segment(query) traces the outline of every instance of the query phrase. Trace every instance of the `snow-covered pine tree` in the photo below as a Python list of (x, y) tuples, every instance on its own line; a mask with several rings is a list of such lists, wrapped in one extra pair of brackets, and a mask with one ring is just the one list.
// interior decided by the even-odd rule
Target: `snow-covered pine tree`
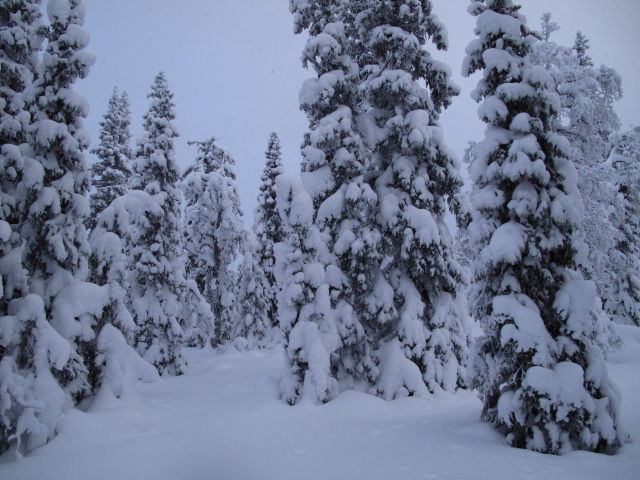
[(437, 50), (447, 49), (446, 31), (435, 15), (430, 1), (401, 1), (371, 0), (357, 16), (359, 36), (366, 54), (362, 56), (362, 83), (360, 88), (369, 110), (358, 121), (372, 150), (371, 179), (379, 204), (376, 217), (384, 244), (383, 255), (375, 281), (375, 289), (367, 300), (388, 326), (378, 333), (383, 341), (380, 363), (381, 376), (377, 384), (378, 393), (386, 398), (408, 395), (421, 395), (440, 389), (452, 391), (463, 385), (468, 352), (468, 321), (464, 303), (459, 297), (462, 292), (462, 273), (453, 253), (451, 236), (445, 222), (446, 212), (460, 213), (458, 193), (462, 183), (458, 164), (444, 143), (442, 131), (438, 124), (439, 115), (458, 91), (451, 81), (448, 66), (434, 58), (424, 46), (430, 41)]
[(258, 196), (258, 205), (254, 213), (254, 225), (253, 229), (256, 237), (256, 252), (258, 264), (264, 273), (268, 286), (266, 294), (268, 314), (275, 334), (279, 328), (277, 313), (277, 288), (274, 271), (275, 265), (275, 257), (273, 245), (283, 240), (282, 227), (276, 204), (276, 191), (275, 180), (277, 176), (284, 173), (281, 158), (280, 142), (277, 133), (272, 132), (270, 136), (265, 154), (266, 162), (261, 178), (260, 192)]
[(91, 197), (91, 215), (88, 223), (91, 229), (90, 281), (105, 288), (106, 294), (106, 305), (102, 315), (95, 327), (96, 341), (88, 347), (92, 361), (88, 364), (90, 381), (94, 390), (98, 390), (98, 396), (109, 394), (119, 397), (125, 394), (129, 383), (139, 379), (150, 380), (158, 376), (155, 367), (144, 361), (131, 346), (135, 344), (137, 328), (130, 310), (131, 302), (128, 275), (133, 268), (128, 264), (125, 247), (131, 220), (129, 213), (124, 207), (133, 203), (127, 196), (129, 180), (133, 172), (131, 164), (133, 155), (130, 146), (131, 135), (129, 130), (131, 112), (127, 94), (114, 88), (104, 119), (101, 123), (100, 144), (91, 151), (99, 158), (92, 168), (93, 184), (96, 190)]
[[(21, 184), (25, 167), (29, 176), (30, 159), (25, 144), (30, 117), (24, 95), (25, 90), (30, 87), (36, 70), (35, 55), (43, 39), (38, 30), (41, 25), (40, 1), (15, 0), (0, 3), (0, 455), (13, 445), (31, 444), (33, 437), (38, 437), (44, 444), (54, 433), (58, 419), (46, 426), (36, 415), (41, 411), (32, 389), (37, 372), (37, 363), (48, 372), (52, 365), (41, 355), (37, 362), (32, 355), (25, 355), (25, 348), (41, 345), (43, 339), (35, 324), (36, 319), (25, 315), (29, 301), (23, 301), (28, 292), (27, 272), (23, 265), (23, 241), (20, 231), (25, 214), (25, 206), (20, 194)], [(44, 325), (44, 310), (40, 299), (40, 309), (31, 310)]]
[(375, 193), (364, 177), (367, 167), (367, 153), (356, 124), (356, 117), (360, 101), (358, 89), (359, 66), (351, 55), (355, 42), (346, 32), (354, 30), (353, 25), (345, 25), (344, 21), (347, 17), (352, 18), (360, 3), (291, 0), (290, 8), (294, 16), (295, 31), (299, 33), (306, 29), (310, 35), (303, 52), (303, 65), (313, 67), (317, 76), (305, 81), (300, 93), (300, 103), (309, 120), (310, 130), (306, 133), (302, 148), (303, 181), (311, 195), (316, 213), (314, 220), (332, 257), (327, 259), (330, 276), (330, 299), (335, 312), (333, 318), (342, 339), (342, 345), (331, 357), (331, 372), (344, 382), (363, 381), (372, 385), (378, 377), (375, 339), (388, 329), (389, 313), (375, 299), (379, 269), (384, 259), (380, 249), (381, 237), (375, 223), (377, 200)]
[(282, 398), (292, 405), (305, 398), (312, 402), (326, 402), (335, 397), (338, 391), (338, 385), (331, 368), (331, 358), (342, 343), (334, 321), (330, 299), (328, 279), (323, 259), (328, 253), (318, 230), (313, 224), (314, 209), (312, 200), (298, 179), (282, 175), (277, 178), (277, 206), (281, 220), (284, 240), (274, 245), (276, 257), (275, 273), (278, 286), (278, 314), (285, 341), (285, 369), (281, 383)]
[[(86, 195), (88, 184), (87, 170), (83, 155), (88, 143), (81, 121), (86, 114), (86, 102), (71, 90), (73, 82), (86, 74), (94, 58), (83, 51), (89, 37), (82, 29), (84, 8), (80, 1), (54, 0), (46, 5), (50, 23), (46, 28), (41, 25), (40, 2), (16, 1), (3, 2), (0, 8), (2, 40), (11, 43), (2, 62), (1, 94), (7, 94), (20, 84), (21, 93), (6, 104), (11, 110), (3, 111), (2, 125), (14, 134), (13, 143), (3, 143), (2, 151), (10, 161), (2, 163), (2, 212), (10, 214), (13, 246), (10, 262), (3, 258), (2, 265), (11, 267), (12, 277), (3, 283), (3, 293), (14, 297), (7, 306), (3, 299), (1, 315), (0, 364), (0, 451), (15, 443), (18, 453), (31, 450), (45, 443), (55, 435), (62, 412), (83, 396), (91, 393), (92, 382), (95, 336), (93, 329), (101, 319), (108, 297), (106, 288), (85, 282), (88, 247), (83, 221), (88, 212)], [(38, 55), (44, 34), (48, 36), (47, 49)], [(16, 114), (10, 122), (4, 113)], [(19, 251), (19, 244), (28, 246), (24, 252)], [(16, 207), (9, 211), (4, 205)]]
[(619, 232), (616, 247), (612, 252), (610, 260), (613, 270), (617, 272), (613, 279), (612, 294), (604, 305), (614, 321), (621, 323), (628, 323), (640, 326), (640, 139), (640, 126), (620, 134), (614, 135), (611, 140), (612, 150), (608, 161), (617, 173), (615, 184), (618, 191), (614, 220)]
[(106, 209), (99, 213), (90, 237), (91, 253), (89, 262), (90, 270), (89, 280), (95, 284), (108, 287), (109, 303), (98, 323), (95, 327), (96, 332), (100, 332), (103, 326), (109, 323), (119, 330), (133, 345), (135, 336), (136, 325), (129, 310), (130, 301), (128, 295), (129, 286), (128, 281), (128, 267), (121, 236), (112, 230), (118, 231), (122, 226), (116, 226), (111, 218), (112, 214), (108, 212), (102, 215)]
[(128, 188), (128, 182), (132, 173), (131, 163), (133, 155), (130, 146), (131, 135), (129, 131), (131, 111), (127, 94), (123, 91), (122, 95), (115, 86), (113, 92), (109, 100), (107, 110), (100, 125), (100, 142), (91, 152), (97, 156), (98, 161), (92, 165), (92, 185), (95, 189), (91, 196), (91, 214), (88, 221), (88, 226), (92, 229), (99, 214), (117, 197), (127, 192)]
[(27, 186), (28, 219), (23, 226), (23, 234), (27, 243), (25, 262), (30, 273), (31, 291), (42, 296), (48, 308), (59, 291), (77, 279), (83, 279), (87, 272), (88, 242), (83, 222), (88, 213), (87, 195), (89, 180), (84, 153), (89, 143), (88, 133), (82, 128), (82, 118), (86, 116), (88, 109), (87, 102), (71, 88), (75, 80), (86, 76), (95, 59), (93, 55), (83, 50), (88, 42), (88, 34), (82, 28), (84, 17), (84, 6), (80, 0), (55, 0), (48, 3), (47, 8), (50, 21), (47, 46), (43, 54), (40, 75), (33, 88), (33, 125), (30, 132), (30, 140), (35, 158), (41, 166), (41, 172), (32, 172)]
[(583, 279), (576, 269), (572, 232), (579, 220), (580, 196), (574, 167), (569, 159), (570, 147), (565, 138), (556, 133), (560, 104), (552, 90), (553, 84), (543, 67), (532, 65), (527, 57), (534, 41), (517, 6), (510, 0), (474, 0), (468, 11), (477, 18), (475, 33), (479, 36), (468, 46), (463, 71), (467, 76), (479, 70), (484, 74), (473, 94), (475, 101), (484, 101), (479, 109), (480, 118), (488, 125), (484, 140), (477, 145), (471, 174), (477, 190), (473, 199), (472, 241), (482, 249), (474, 265), (474, 313), (485, 333), (476, 343), (471, 383), (479, 389), (484, 405), (482, 417), (504, 433), (510, 445), (549, 453), (558, 453), (575, 448), (605, 452), (615, 451), (621, 444), (622, 436), (618, 423), (619, 393), (607, 375), (603, 354), (592, 339), (601, 311), (594, 284)]
[[(245, 228), (239, 242), (241, 261), (238, 267), (236, 290), (236, 304), (233, 310), (236, 321), (232, 335), (234, 339), (242, 338), (246, 340), (248, 349), (259, 348), (267, 346), (272, 338), (277, 337), (272, 330), (271, 320), (268, 313), (270, 296), (272, 292), (264, 274), (257, 260), (255, 248), (255, 240), (247, 229)], [(237, 339), (236, 347), (240, 346)]]
[(215, 323), (209, 332), (201, 332), (215, 345), (219, 336), (220, 317), (224, 308), (222, 304), (222, 294), (231, 288), (232, 280), (226, 267), (234, 259), (221, 257), (222, 252), (217, 241), (216, 230), (223, 217), (214, 213), (220, 208), (216, 192), (209, 190), (209, 177), (215, 171), (229, 171), (229, 167), (225, 165), (229, 154), (215, 145), (215, 138), (202, 142), (189, 142), (198, 147), (198, 153), (194, 164), (185, 171), (180, 183), (185, 202), (184, 237), (185, 261), (187, 278), (196, 283), (197, 287), (211, 307)]
[(155, 204), (151, 196), (139, 190), (117, 196), (109, 205), (98, 214), (90, 239), (92, 250), (90, 261), (90, 279), (93, 283), (103, 286), (105, 293), (105, 307), (96, 327), (96, 343), (90, 346), (93, 362), (88, 366), (90, 371), (90, 380), (98, 398), (108, 395), (118, 397), (125, 395), (131, 383), (138, 380), (153, 381), (158, 375), (156, 368), (141, 358), (134, 348), (137, 328), (130, 310), (131, 301), (129, 297), (130, 286), (128, 280), (129, 272), (134, 269), (128, 263), (125, 246), (132, 230), (132, 219), (146, 210), (145, 206), (153, 208)]
[[(15, 1), (3, 2), (1, 19), (9, 29), (3, 32), (2, 41), (11, 41), (11, 48), (2, 51), (13, 56), (13, 62), (2, 65), (3, 81), (15, 72), (28, 73), (22, 78), (30, 83), (9, 107), (21, 110), (13, 123), (2, 123), (27, 142), (16, 149), (5, 149), (9, 144), (3, 145), (3, 152), (11, 154), (10, 174), (20, 181), (11, 193), (17, 206), (14, 229), (25, 247), (21, 261), (27, 274), (29, 294), (12, 300), (1, 319), (3, 356), (1, 364), (2, 450), (15, 441), (18, 452), (30, 450), (45, 443), (54, 436), (63, 411), (90, 391), (84, 359), (79, 354), (95, 339), (92, 328), (104, 308), (102, 288), (85, 282), (88, 247), (83, 221), (88, 212), (87, 198), (88, 176), (83, 154), (89, 142), (82, 126), (82, 119), (86, 114), (86, 102), (72, 90), (75, 79), (85, 77), (94, 57), (83, 51), (89, 38), (82, 28), (84, 10), (81, 1), (53, 0), (46, 5), (50, 24), (44, 28), (40, 23), (40, 2)], [(47, 49), (39, 54), (43, 34), (48, 37)], [(31, 82), (33, 72), (38, 76)], [(17, 294), (16, 285), (10, 288)]]
[(26, 272), (22, 264), (22, 239), (19, 232), (24, 213), (24, 207), (19, 191), (25, 167), (25, 156), (30, 152), (25, 152), (30, 117), (24, 94), (26, 90), (33, 82), (36, 69), (35, 56), (43, 38), (38, 32), (41, 25), (40, 5), (38, 1), (14, 0), (0, 4), (0, 97), (0, 316), (6, 316), (11, 299), (22, 297), (28, 293)]
[(138, 142), (131, 188), (145, 191), (155, 205), (147, 205), (134, 220), (134, 226), (128, 237), (128, 254), (133, 267), (130, 292), (133, 318), (137, 326), (136, 349), (144, 359), (153, 364), (161, 374), (179, 375), (184, 372), (185, 363), (181, 353), (181, 345), (191, 320), (187, 312), (188, 300), (184, 286), (184, 261), (182, 247), (181, 201), (182, 195), (177, 185), (179, 174), (175, 160), (174, 139), (179, 135), (172, 122), (175, 118), (174, 105), (165, 75), (162, 71), (155, 77), (149, 96), (151, 105), (144, 117), (144, 132)]
[[(172, 122), (176, 119), (173, 94), (170, 90), (165, 73), (161, 71), (156, 76), (151, 87), (151, 91), (147, 96), (150, 100), (150, 106), (143, 118), (144, 133), (137, 141), (137, 148), (134, 163), (134, 175), (131, 180), (131, 188), (148, 191), (151, 195), (166, 189), (171, 194), (167, 196), (168, 207), (174, 207), (180, 204), (180, 194), (175, 185), (178, 175), (178, 170), (175, 159), (174, 139), (180, 135)], [(175, 236), (176, 232), (171, 233)]]
[(211, 341), (212, 345), (226, 344), (241, 336), (246, 339), (248, 348), (263, 347), (267, 344), (270, 326), (267, 308), (268, 287), (264, 274), (257, 263), (253, 242), (243, 223), (239, 197), (235, 183), (234, 160), (230, 153), (216, 145), (214, 137), (202, 142), (192, 142), (198, 146), (198, 154), (195, 164), (186, 170), (182, 183), (186, 201), (185, 217), (185, 249), (187, 257), (187, 273), (196, 283), (211, 306), (215, 320), (215, 330)]
[[(95, 59), (93, 55), (85, 51), (89, 38), (82, 26), (84, 21), (84, 6), (81, 0), (54, 0), (47, 3), (49, 21), (46, 48), (42, 54), (39, 75), (31, 90), (32, 120), (28, 136), (35, 163), (23, 181), (26, 204), (26, 216), (20, 231), (25, 241), (24, 264), (29, 274), (30, 292), (40, 296), (44, 302), (47, 317), (57, 332), (70, 342), (73, 352), (81, 352), (86, 344), (94, 341), (93, 323), (99, 314), (100, 298), (92, 304), (89, 299), (70, 298), (80, 289), (96, 291), (82, 287), (87, 274), (87, 263), (90, 249), (84, 222), (89, 212), (88, 198), (89, 176), (84, 154), (89, 145), (89, 137), (82, 125), (82, 119), (87, 115), (88, 107), (86, 100), (73, 90), (74, 81), (86, 76)], [(76, 353), (62, 371), (54, 372), (65, 392), (77, 400), (90, 393), (86, 367)], [(64, 301), (74, 301), (73, 305), (63, 306)], [(80, 312), (85, 307), (89, 310)]]
[(593, 66), (592, 60), (587, 53), (589, 46), (589, 41), (587, 37), (579, 30), (576, 34), (575, 42), (573, 47), (575, 51), (581, 66)]

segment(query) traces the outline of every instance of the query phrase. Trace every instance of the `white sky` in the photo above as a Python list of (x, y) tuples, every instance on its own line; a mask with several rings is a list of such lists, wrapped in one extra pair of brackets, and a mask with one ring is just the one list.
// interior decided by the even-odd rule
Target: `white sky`
[[(141, 118), (148, 106), (146, 95), (156, 72), (166, 71), (176, 106), (176, 124), (181, 134), (176, 143), (178, 162), (183, 167), (193, 161), (195, 151), (186, 142), (213, 136), (236, 157), (239, 189), (245, 214), (250, 220), (255, 205), (268, 135), (273, 129), (280, 135), (286, 172), (294, 174), (299, 170), (299, 145), (308, 126), (305, 115), (298, 110), (298, 93), (303, 80), (313, 75), (302, 68), (299, 58), (306, 36), (294, 34), (287, 0), (85, 0), (86, 10), (85, 27), (92, 36), (88, 50), (97, 55), (97, 61), (88, 78), (78, 83), (78, 89), (90, 101), (91, 111), (86, 123), (95, 144), (98, 138), (100, 122), (114, 84), (128, 92), (132, 103), (132, 132), (135, 139), (141, 132)], [(640, 122), (637, 111), (640, 104), (640, 68), (637, 51), (640, 40), (640, 0), (521, 0), (531, 27), (538, 28), (540, 14), (549, 10), (562, 28), (553, 38), (558, 43), (572, 45), (577, 29), (586, 34), (591, 42), (590, 54), (597, 65), (603, 63), (618, 70), (623, 79), (624, 98), (617, 108), (624, 127)], [(434, 0), (435, 11), (449, 29), (450, 51), (434, 55), (448, 62), (462, 92), (441, 119), (448, 145), (461, 156), (468, 141), (480, 139), (484, 128), (476, 116), (476, 105), (468, 96), (478, 79), (462, 79), (460, 72), (465, 47), (473, 37), (474, 19), (466, 13), (467, 0)]]

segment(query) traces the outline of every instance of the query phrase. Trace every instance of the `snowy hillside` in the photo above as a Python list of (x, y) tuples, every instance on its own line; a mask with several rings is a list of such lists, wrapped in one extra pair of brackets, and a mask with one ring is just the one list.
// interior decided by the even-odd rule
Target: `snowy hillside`
[[(32, 480), (41, 478), (166, 480), (341, 479), (542, 479), (632, 479), (640, 476), (640, 442), (628, 444), (615, 456), (580, 452), (555, 456), (507, 447), (502, 436), (479, 419), (481, 405), (473, 393), (444, 394), (427, 400), (408, 398), (389, 402), (355, 391), (348, 391), (324, 406), (301, 404), (291, 408), (278, 399), (278, 382), (282, 367), (281, 350), (242, 353), (192, 349), (186, 356), (191, 365), (182, 377), (166, 377), (156, 383), (138, 386), (139, 398), (99, 402), (86, 413), (74, 410), (67, 414), (58, 438), (18, 462), (0, 465), (0, 477), (4, 480)], [(633, 438), (640, 439), (640, 331), (634, 327), (618, 327), (626, 342), (623, 350), (613, 355), (609, 363), (613, 378), (623, 391), (622, 421)]]

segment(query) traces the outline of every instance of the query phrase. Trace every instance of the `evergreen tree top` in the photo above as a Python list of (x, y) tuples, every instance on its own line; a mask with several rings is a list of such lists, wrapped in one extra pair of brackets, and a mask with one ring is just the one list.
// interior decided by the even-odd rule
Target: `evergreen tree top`
[(213, 173), (217, 173), (225, 177), (235, 180), (236, 176), (233, 168), (235, 165), (235, 160), (231, 153), (220, 147), (216, 144), (217, 140), (214, 136), (202, 141), (189, 141), (187, 145), (195, 145), (198, 149), (198, 153), (195, 164), (189, 167), (184, 173), (183, 178), (186, 178), (191, 172), (198, 171), (205, 174)]
[(89, 227), (93, 228), (98, 215), (117, 197), (124, 194), (128, 188), (128, 182), (132, 172), (132, 152), (130, 146), (131, 135), (129, 131), (130, 119), (131, 114), (128, 99), (125, 92), (121, 93), (115, 86), (108, 102), (107, 110), (100, 124), (101, 129), (99, 137), (100, 143), (90, 151), (98, 157), (98, 161), (92, 165), (93, 183), (95, 190), (91, 197), (92, 214), (88, 221)]
[[(519, 82), (522, 78), (522, 67), (524, 60), (529, 54), (536, 39), (532, 32), (526, 24), (525, 19), (519, 12), (520, 6), (514, 4), (512, 0), (474, 0), (469, 9), (471, 14), (478, 17), (475, 30), (478, 39), (472, 42), (467, 48), (467, 54), (463, 63), (463, 76), (469, 76), (479, 70), (484, 70), (484, 78), (472, 93), (472, 98), (477, 101), (493, 94), (502, 82), (502, 76), (511, 75), (511, 82)], [(505, 70), (497, 60), (499, 54), (509, 58), (509, 64)], [(484, 55), (488, 50), (491, 55)]]
[(281, 150), (280, 141), (278, 136), (276, 132), (272, 132), (270, 135), (269, 141), (267, 146), (267, 150), (265, 151), (265, 155), (268, 160), (280, 160), (281, 156)]
[(270, 136), (265, 154), (266, 162), (264, 170), (261, 179), (263, 183), (259, 189), (264, 190), (269, 187), (264, 184), (267, 182), (274, 185), (275, 179), (279, 174), (284, 173), (281, 160), (281, 151), (279, 138), (276, 132), (272, 132)]
[[(144, 116), (145, 128), (157, 119), (162, 119), (170, 121), (176, 119), (173, 100), (173, 94), (170, 90), (165, 73), (161, 71), (156, 76), (152, 85), (151, 91), (146, 97), (151, 99), (151, 105), (148, 112)], [(177, 130), (175, 132), (175, 136), (177, 136)]]
[[(277, 213), (275, 204), (276, 198), (276, 178), (280, 175), (284, 173), (280, 157), (281, 157), (279, 139), (276, 133), (272, 132), (269, 139), (267, 149), (265, 153), (266, 161), (261, 177), (260, 191), (258, 195), (258, 205), (255, 211), (255, 222), (254, 229), (257, 234), (259, 247), (259, 255), (271, 255), (274, 242), (280, 241), (281, 229), (279, 216)], [(264, 253), (264, 249), (271, 251)]]
[(131, 108), (130, 104), (129, 97), (126, 91), (122, 91), (118, 103), (118, 110), (120, 114), (120, 133), (122, 142), (127, 142), (130, 140), (131, 136), (129, 129), (131, 122)]
[(575, 38), (574, 47), (573, 47), (578, 57), (579, 63), (582, 66), (593, 66), (592, 60), (587, 53), (587, 52), (590, 47), (588, 38), (580, 31), (578, 31)]
[[(357, 21), (364, 25), (368, 24), (381, 26), (384, 31), (384, 35), (395, 43), (394, 49), (400, 52), (411, 46), (406, 43), (398, 43), (402, 38), (396, 36), (399, 32), (386, 29), (385, 24), (399, 28), (415, 36), (419, 43), (424, 44), (430, 39), (438, 50), (446, 50), (449, 46), (445, 27), (437, 18), (433, 11), (433, 6), (431, 0), (416, 1), (412, 0), (400, 0), (393, 2), (385, 1), (371, 2), (357, 15)], [(364, 17), (371, 16), (369, 22), (363, 22)]]
[(513, 3), (513, 0), (472, 0), (472, 4), (468, 8), (469, 13), (474, 16), (478, 16), (485, 11), (490, 10), (497, 13), (511, 16), (520, 19), (523, 17), (518, 13), (521, 7), (521, 6)]
[(179, 172), (175, 160), (175, 152), (173, 139), (180, 135), (172, 122), (176, 117), (172, 99), (173, 95), (169, 88), (164, 72), (159, 72), (155, 78), (148, 96), (151, 100), (149, 108), (143, 118), (144, 134), (138, 142), (137, 157), (135, 162), (136, 176), (132, 181), (132, 188), (144, 189), (154, 184), (153, 190), (156, 191), (156, 186), (162, 190), (172, 190), (179, 176)]
[[(448, 46), (446, 29), (433, 12), (432, 2), (427, 0), (420, 2), (412, 0), (402, 0), (397, 2), (372, 2), (356, 16), (360, 37), (369, 53), (361, 56), (366, 64), (363, 68), (372, 89), (377, 90), (386, 84), (392, 86), (392, 93), (386, 94), (391, 97), (387, 103), (392, 104), (404, 96), (407, 110), (424, 110), (429, 113), (431, 124), (437, 121), (441, 111), (450, 105), (452, 97), (458, 95), (459, 89), (451, 80), (448, 66), (432, 57), (431, 53), (422, 46), (430, 42), (439, 50), (446, 50)], [(408, 96), (404, 90), (408, 87), (407, 79), (425, 81), (427, 89), (417, 89)]]
[(111, 96), (108, 101), (107, 110), (104, 115), (103, 120), (99, 122), (101, 128), (99, 136), (100, 142), (99, 146), (91, 150), (91, 152), (99, 155), (101, 145), (109, 144), (117, 139), (119, 134), (119, 125), (120, 95), (117, 87), (114, 87)]

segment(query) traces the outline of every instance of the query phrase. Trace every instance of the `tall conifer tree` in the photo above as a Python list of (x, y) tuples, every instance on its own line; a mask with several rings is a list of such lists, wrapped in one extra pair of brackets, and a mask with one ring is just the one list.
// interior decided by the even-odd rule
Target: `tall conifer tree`
[(510, 445), (549, 453), (558, 453), (574, 448), (608, 452), (615, 451), (620, 445), (622, 436), (617, 424), (619, 401), (618, 391), (608, 378), (602, 352), (593, 340), (597, 317), (602, 315), (594, 285), (577, 272), (572, 234), (579, 220), (580, 199), (575, 169), (569, 159), (570, 147), (566, 139), (556, 133), (559, 101), (552, 90), (553, 85), (546, 71), (530, 63), (528, 56), (534, 41), (517, 6), (510, 0), (474, 0), (468, 11), (477, 18), (475, 33), (479, 37), (469, 45), (463, 69), (466, 75), (482, 70), (483, 76), (472, 96), (480, 103), (479, 116), (487, 125), (485, 139), (477, 145), (471, 173), (476, 189), (473, 200), (472, 241), (479, 249), (474, 268), (474, 313), (486, 334), (477, 341), (473, 372), (473, 385), (478, 388), (484, 405), (482, 417), (505, 434)]
[(277, 210), (276, 201), (276, 189), (275, 180), (277, 176), (284, 173), (281, 158), (280, 142), (277, 134), (273, 131), (270, 136), (265, 154), (266, 162), (261, 178), (260, 192), (258, 198), (258, 205), (254, 214), (254, 232), (257, 240), (256, 251), (258, 264), (262, 268), (268, 285), (267, 300), (269, 317), (274, 328), (278, 329), (277, 308), (277, 287), (274, 274), (275, 262), (274, 245), (283, 239), (281, 220)]
[[(26, 206), (21, 194), (23, 174), (35, 165), (26, 143), (30, 117), (24, 91), (32, 85), (36, 70), (36, 52), (41, 45), (43, 38), (38, 32), (41, 26), (40, 1), (13, 0), (0, 4), (0, 332), (0, 389), (0, 454), (15, 444), (33, 444), (34, 435), (29, 432), (29, 428), (43, 431), (38, 440), (43, 443), (53, 434), (57, 421), (46, 427), (38, 418), (38, 410), (30, 407), (34, 399), (32, 388), (37, 371), (36, 361), (29, 355), (25, 355), (25, 349), (42, 345), (42, 338), (36, 324), (39, 320), (42, 326), (45, 322), (42, 301), (33, 295), (31, 301), (34, 308), (30, 309), (34, 315), (28, 315), (29, 302), (24, 299), (29, 294), (27, 272), (23, 262), (24, 241), (21, 234), (21, 225), (26, 215)], [(48, 373), (52, 365), (40, 356), (40, 360), (45, 360), (41, 367)]]
[(579, 60), (579, 64), (582, 66), (593, 66), (593, 63), (587, 52), (589, 48), (589, 41), (587, 37), (579, 30), (576, 35), (574, 45), (574, 49), (576, 53)]
[(22, 264), (22, 239), (19, 231), (25, 214), (25, 207), (19, 192), (24, 170), (29, 168), (29, 160), (25, 145), (30, 121), (29, 108), (25, 96), (26, 89), (32, 85), (36, 71), (36, 52), (44, 38), (38, 32), (40, 26), (40, 2), (36, 1), (14, 0), (2, 3), (0, 9), (0, 92), (0, 226), (0, 316), (7, 315), (9, 302), (14, 298), (19, 298), (28, 292), (26, 272)]
[(49, 19), (47, 44), (42, 56), (38, 79), (32, 88), (33, 122), (29, 134), (29, 140), (37, 165), (27, 181), (23, 182), (28, 206), (26, 219), (22, 226), (22, 234), (25, 240), (25, 265), (29, 274), (30, 291), (43, 299), (47, 316), (56, 330), (72, 345), (73, 359), (64, 370), (55, 374), (65, 390), (77, 400), (90, 393), (86, 366), (76, 352), (83, 349), (83, 345), (95, 339), (92, 327), (94, 315), (75, 315), (75, 308), (64, 309), (65, 298), (86, 278), (90, 250), (84, 222), (89, 212), (87, 195), (90, 182), (84, 153), (89, 145), (89, 137), (81, 122), (88, 112), (88, 103), (73, 90), (74, 81), (86, 76), (95, 59), (93, 55), (85, 51), (89, 37), (82, 27), (84, 20), (84, 6), (81, 0), (53, 0), (46, 5)]
[(182, 187), (186, 197), (185, 248), (187, 255), (187, 270), (189, 278), (194, 280), (211, 306), (216, 322), (211, 341), (213, 345), (227, 344), (239, 337), (246, 338), (248, 348), (267, 346), (270, 327), (267, 308), (268, 285), (262, 270), (258, 265), (252, 239), (243, 223), (239, 197), (235, 183), (234, 160), (230, 153), (216, 145), (214, 137), (202, 142), (194, 142), (198, 147), (198, 154), (195, 164), (186, 171), (182, 181)]
[(145, 192), (152, 200), (145, 212), (136, 222), (135, 235), (129, 238), (129, 257), (134, 268), (131, 287), (132, 311), (137, 326), (136, 347), (143, 358), (154, 365), (160, 372), (177, 375), (183, 373), (185, 364), (181, 354), (181, 345), (190, 322), (185, 310), (186, 302), (184, 286), (184, 264), (182, 247), (181, 206), (182, 195), (177, 185), (179, 174), (175, 161), (174, 140), (179, 134), (172, 122), (175, 118), (174, 105), (165, 74), (161, 72), (155, 78), (149, 95), (150, 105), (148, 112), (144, 115), (144, 133), (138, 144), (131, 187)]
[[(5, 80), (9, 79), (14, 92), (19, 77), (24, 80), (22, 93), (8, 106), (17, 113), (11, 130), (20, 136), (20, 145), (3, 144), (3, 154), (10, 154), (9, 174), (19, 182), (9, 189), (3, 179), (2, 189), (17, 209), (13, 210), (13, 232), (25, 248), (21, 253), (23, 269), (13, 271), (27, 277), (27, 291), (21, 281), (22, 298), (14, 298), (2, 313), (3, 333), (14, 332), (8, 339), (4, 334), (1, 342), (4, 352), (0, 369), (3, 429), (2, 449), (15, 440), (19, 451), (30, 450), (45, 443), (55, 435), (62, 412), (76, 401), (91, 393), (86, 359), (81, 358), (87, 345), (96, 340), (92, 328), (104, 306), (101, 287), (83, 282), (87, 272), (88, 242), (83, 223), (88, 212), (87, 193), (89, 183), (84, 153), (88, 145), (88, 137), (81, 124), (87, 110), (86, 101), (74, 92), (72, 83), (86, 75), (94, 58), (84, 50), (89, 38), (82, 28), (84, 8), (80, 0), (52, 0), (46, 5), (50, 24), (44, 28), (40, 23), (40, 2), (5, 1), (0, 9), (4, 23), (3, 41), (11, 39), (11, 47), (3, 51), (12, 61), (2, 65), (3, 78), (2, 91), (7, 94)], [(48, 38), (46, 50), (39, 52), (43, 34)], [(10, 291), (17, 294), (18, 283), (13, 281)]]
[(421, 48), (431, 39), (437, 48), (446, 48), (444, 29), (433, 14), (431, 2), (327, 2), (290, 2), (297, 31), (307, 29), (310, 35), (302, 60), (315, 69), (317, 77), (306, 81), (301, 92), (301, 107), (307, 114), (311, 125), (303, 146), (302, 178), (311, 195), (316, 212), (314, 220), (328, 251), (325, 257), (333, 316), (322, 321), (334, 321), (341, 341), (332, 345), (330, 373), (347, 384), (365, 381), (386, 398), (415, 394), (423, 395), (440, 388), (452, 390), (462, 385), (467, 353), (467, 330), (464, 304), (457, 298), (462, 275), (453, 257), (452, 240), (443, 221), (448, 200), (454, 211), (458, 211), (456, 193), (461, 183), (457, 166), (444, 145), (437, 121), (440, 112), (456, 92), (448, 77), (447, 68)]
[(328, 253), (318, 230), (313, 223), (313, 201), (299, 180), (284, 176), (277, 177), (277, 204), (282, 223), (284, 240), (274, 246), (276, 254), (276, 278), (280, 288), (278, 294), (278, 313), (285, 340), (286, 362), (281, 384), (282, 398), (292, 405), (305, 398), (315, 402), (327, 402), (338, 394), (338, 383), (332, 371), (331, 354), (341, 342), (335, 323), (329, 295), (329, 280), (323, 259)]
[(459, 92), (450, 79), (447, 66), (434, 58), (425, 46), (428, 42), (437, 50), (447, 49), (446, 31), (435, 15), (431, 2), (373, 0), (356, 16), (359, 35), (366, 53), (361, 57), (363, 82), (361, 87), (368, 110), (359, 120), (360, 125), (366, 122), (376, 133), (368, 138), (371, 151), (370, 179), (379, 203), (377, 218), (383, 240), (384, 264), (377, 269), (375, 287), (367, 302), (378, 311), (378, 319), (385, 319), (377, 340), (382, 340), (381, 374), (377, 390), (386, 398), (441, 389), (452, 391), (463, 385), (467, 358), (468, 330), (465, 306), (459, 297), (462, 292), (462, 272), (453, 255), (452, 239), (445, 222), (446, 211), (459, 212), (458, 193), (462, 184), (458, 164), (446, 146), (438, 122), (440, 113)]
[[(317, 76), (305, 81), (300, 94), (301, 106), (309, 118), (310, 130), (305, 136), (302, 148), (302, 178), (311, 195), (316, 212), (314, 220), (330, 255), (323, 259), (330, 271), (330, 297), (334, 313), (333, 318), (322, 321), (333, 321), (341, 339), (339, 343), (332, 345), (330, 374), (346, 381), (361, 380), (374, 384), (378, 376), (374, 338), (380, 322), (384, 323), (388, 319), (377, 307), (368, 303), (370, 293), (375, 289), (377, 267), (383, 259), (379, 250), (380, 236), (373, 217), (377, 203), (376, 195), (364, 177), (367, 167), (367, 151), (356, 124), (359, 102), (358, 84), (359, 67), (352, 55), (355, 46), (349, 32), (353, 33), (353, 25), (345, 25), (345, 18), (352, 18), (351, 5), (346, 2), (336, 2), (317, 0), (310, 2), (293, 0), (290, 5), (297, 34), (308, 29), (309, 37), (303, 53), (303, 65), (313, 67)], [(323, 402), (331, 398), (323, 397)]]

